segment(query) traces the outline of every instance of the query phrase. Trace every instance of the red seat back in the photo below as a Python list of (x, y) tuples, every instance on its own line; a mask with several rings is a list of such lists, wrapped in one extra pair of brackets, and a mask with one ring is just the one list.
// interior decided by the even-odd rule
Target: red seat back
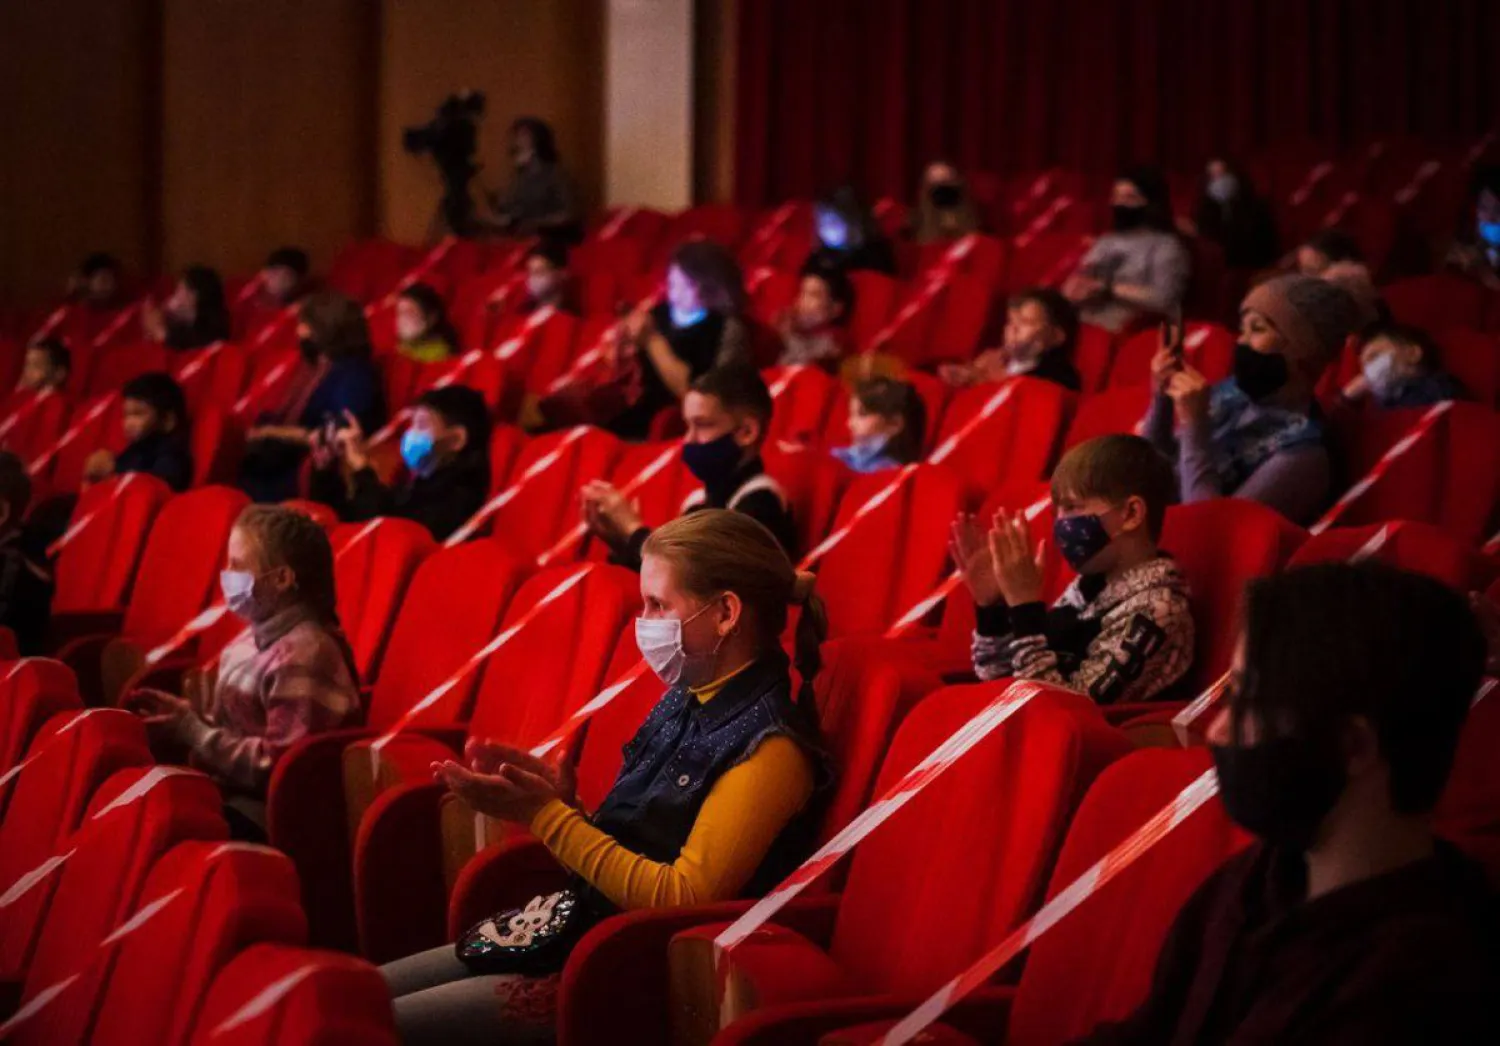
[(850, 338), (855, 346), (861, 349), (868, 347), (876, 335), (886, 324), (894, 313), (898, 290), (898, 283), (891, 276), (866, 270), (849, 273), (854, 292), (854, 307), (850, 318), (849, 329)]
[[(1008, 397), (994, 406), (1004, 387), (998, 383), (989, 383), (960, 391), (948, 406), (931, 460), (945, 464), (961, 478), (968, 503), (977, 505), (984, 497), (1008, 485), (1047, 478), (1076, 399), (1074, 394), (1053, 383), (1027, 377), (1010, 380)], [(945, 441), (959, 440), (950, 450), (945, 450)], [(977, 421), (987, 409), (993, 412)]]
[[(647, 526), (654, 528), (681, 516), (686, 500), (702, 486), (682, 462), (679, 445), (675, 440), (640, 444), (625, 444), (611, 474), (610, 483), (623, 492), (648, 468), (652, 467), (664, 453), (670, 455), (668, 462), (648, 479), (632, 488), (628, 496), (638, 502), (641, 517)], [(601, 541), (591, 540), (588, 549), (588, 558), (602, 562), (608, 559), (610, 549)], [(576, 555), (581, 543), (571, 546), (570, 555)]]
[(767, 439), (810, 443), (817, 442), (837, 399), (845, 394), (837, 379), (816, 366), (803, 365), (768, 370), (762, 375), (773, 394), (774, 411)]
[(14, 412), (0, 419), (0, 424), (6, 424), (8, 429), (0, 438), (0, 450), (9, 450), (30, 466), (42, 454), (52, 449), (64, 432), (70, 413), (71, 402), (61, 394), (51, 393), (44, 396), (32, 395), (13, 398)]
[[(81, 709), (77, 681), (71, 669), (61, 662), (43, 658), (25, 658), (0, 668), (0, 774), (7, 772), (20, 761), (43, 725), (55, 715)], [(0, 815), (4, 814), (6, 793), (0, 790)]]
[(384, 519), (365, 524), (343, 524), (335, 530), (331, 540), (335, 551), (335, 579), (340, 621), (352, 648), (361, 681), (370, 682), (378, 677), (386, 644), (415, 570), (437, 547), (428, 529), (419, 523), (403, 519)]
[(131, 379), (147, 372), (168, 370), (171, 361), (167, 349), (159, 343), (138, 341), (118, 344), (96, 354), (87, 386), (84, 391), (88, 395), (101, 395), (120, 388)]
[(196, 424), (209, 405), (217, 405), (226, 410), (233, 405), (243, 390), (249, 367), (248, 354), (241, 344), (225, 341), (217, 346), (178, 355), (179, 359), (173, 361), (173, 375), (182, 387), (186, 397), (189, 416)]
[[(623, 748), (635, 735), (666, 689), (654, 672), (646, 669), (623, 691), (589, 720), (577, 764), (577, 781), (578, 795), (582, 808), (591, 811), (597, 809), (615, 782), (623, 762)], [(632, 629), (622, 630), (604, 680), (606, 686), (622, 679), (642, 661)]]
[(917, 465), (900, 472), (892, 471), (855, 478), (842, 498), (832, 532), (855, 520), (856, 514), (904, 475), (892, 494), (853, 523), (851, 531), (817, 565), (818, 591), (827, 605), (832, 635), (882, 634), (906, 610), (929, 592), (939, 579), (946, 556), (947, 533), (960, 504), (959, 486), (950, 472), (939, 466)]
[[(498, 632), (501, 618), (520, 587), (530, 564), (513, 558), (497, 542), (474, 542), (432, 553), (416, 568), (392, 629), (381, 670), (373, 688), (367, 718), (370, 726), (380, 731), (389, 727), (412, 705), (442, 683)], [(433, 722), (453, 721), (471, 702), (479, 674), (474, 672), (459, 682), (433, 712)]]
[(1086, 396), (1099, 392), (1105, 385), (1114, 364), (1117, 343), (1113, 332), (1092, 324), (1082, 323), (1079, 328), (1074, 354), (1074, 365), (1079, 374), (1082, 393)]
[(1381, 295), (1394, 319), (1399, 322), (1431, 330), (1453, 327), (1463, 327), (1475, 330), (1483, 329), (1491, 295), (1477, 282), (1453, 274), (1437, 274), (1399, 280), (1382, 288)]
[(191, 454), (193, 465), (192, 484), (196, 486), (212, 483), (229, 483), (235, 480), (244, 446), (244, 433), (228, 409), (215, 405), (205, 407), (193, 416), (191, 436)]
[(56, 588), (53, 600), (53, 612), (116, 608), (124, 606), (153, 525), (173, 494), (165, 482), (147, 473), (115, 477), (92, 486), (81, 495), (72, 517), (74, 525), (92, 516), (60, 550), (55, 567)]
[(115, 391), (81, 402), (73, 412), (66, 429), (61, 435), (50, 472), (49, 489), (55, 493), (70, 494), (78, 491), (82, 483), (85, 462), (96, 450), (105, 449), (117, 456), (127, 446), (121, 422), (123, 401)]
[[(1217, 323), (1186, 323), (1183, 345), (1185, 359), (1212, 384), (1227, 377), (1232, 369), (1235, 334)], [(1109, 387), (1131, 386), (1150, 383), (1151, 363), (1160, 347), (1160, 332), (1153, 328), (1139, 331), (1125, 339), (1117, 351), (1108, 381)]]
[[(588, 429), (571, 444), (563, 445), (568, 433), (560, 432), (530, 440), (521, 450), (513, 467), (510, 483), (521, 486), (515, 496), (493, 516), (493, 536), (518, 556), (535, 558), (577, 523), (579, 490), (589, 481), (606, 477), (620, 453), (621, 442), (612, 435), (599, 429)], [(527, 471), (537, 466), (555, 450), (560, 450), (559, 457), (527, 476)]]
[(1500, 683), (1471, 708), (1462, 730), (1449, 778), (1433, 817), (1438, 833), (1459, 844), (1484, 863), (1493, 878), (1500, 869), (1496, 862), (1500, 859), (1500, 762), (1495, 759), (1496, 746), (1500, 741)]
[(1064, 442), (1064, 451), (1097, 436), (1133, 433), (1146, 414), (1150, 402), (1151, 392), (1149, 385), (1115, 387), (1094, 395), (1084, 397), (1068, 429)]
[(785, 492), (792, 509), (794, 526), (797, 532), (799, 550), (792, 558), (811, 549), (827, 534), (844, 488), (852, 477), (849, 470), (818, 448), (775, 440), (763, 446), (762, 455), (766, 472), (774, 478)]
[[(1014, 1046), (1049, 1046), (1088, 1034), (1099, 1022), (1123, 1019), (1146, 997), (1160, 947), (1184, 901), (1228, 857), (1244, 846), (1248, 839), (1229, 822), (1217, 800), (1210, 800), (1075, 911), (1050, 929), (1030, 951), (1011, 1013), (1006, 1041)], [(1211, 765), (1206, 750), (1148, 749), (1131, 753), (1101, 774), (1084, 799), (1068, 831), (1047, 895), (1055, 896), (1154, 815)]]
[[(1397, 521), (1389, 524), (1371, 524), (1363, 527), (1335, 528), (1309, 538), (1297, 551), (1288, 564), (1293, 567), (1325, 562), (1346, 562), (1365, 549), (1374, 558), (1402, 569), (1425, 574), (1459, 591), (1468, 591), (1475, 576), (1474, 556), (1471, 550), (1449, 534), (1427, 524)], [(1383, 530), (1384, 540), (1376, 540)]]
[[(893, 993), (912, 998), (924, 995), (971, 964), (1038, 904), (1073, 811), (1098, 773), (1129, 750), (1127, 739), (1105, 723), (1087, 697), (1045, 687), (923, 790), (854, 851), (830, 950), (860, 994)], [(981, 711), (1008, 682), (946, 688), (928, 696), (908, 716), (897, 731), (874, 788), (878, 796)]]
[(1500, 341), (1495, 335), (1469, 329), (1449, 328), (1436, 332), (1435, 337), (1439, 349), (1442, 368), (1456, 378), (1471, 397), (1480, 404), (1500, 408)]

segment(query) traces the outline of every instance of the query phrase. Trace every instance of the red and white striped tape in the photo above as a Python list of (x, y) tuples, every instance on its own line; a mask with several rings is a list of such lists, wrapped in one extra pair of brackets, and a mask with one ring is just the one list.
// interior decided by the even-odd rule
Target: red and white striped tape
[(1482, 545), (1482, 551), (1487, 555), (1491, 555), (1500, 554), (1500, 530)]
[(65, 448), (77, 439), (82, 434), (86, 427), (94, 422), (119, 399), (119, 391), (112, 391), (104, 396), (87, 410), (81, 419), (70, 426), (55, 443), (41, 452), (32, 462), (28, 469), (28, 475), (37, 476)]
[(34, 331), (29, 340), (33, 342), (49, 337), (67, 317), (71, 306), (66, 304), (53, 309), (41, 326)]
[(177, 372), (177, 380), (185, 382), (197, 375), (204, 367), (218, 356), (226, 344), (223, 340), (218, 340), (211, 343), (198, 353)]
[(569, 430), (554, 449), (532, 463), (515, 482), (499, 493), (483, 506), (444, 542), (444, 547), (452, 547), (462, 543), (472, 537), (484, 523), (511, 501), (537, 476), (557, 462), (567, 450), (589, 430), (581, 426)]
[(503, 363), (514, 357), (529, 344), (534, 333), (557, 314), (555, 306), (547, 305), (534, 310), (526, 319), (517, 333), (501, 342), (494, 351), (495, 358)]
[(459, 242), (456, 236), (450, 234), (444, 236), (423, 258), (420, 262), (406, 273), (398, 282), (395, 288), (382, 299), (380, 307), (391, 307), (403, 292), (426, 277), (440, 264)]
[(545, 609), (583, 581), (593, 569), (593, 564), (585, 564), (576, 569), (525, 612), (519, 620), (501, 632), (473, 654), (443, 682), (406, 710), (395, 723), (371, 743), (369, 751), (372, 765), (372, 775), (378, 773), (380, 752), (413, 723), (422, 713), (435, 704), (489, 658), (505, 646), (537, 618)]
[[(666, 447), (650, 462), (630, 479), (618, 492), (623, 496), (630, 497), (680, 456), (680, 445), (674, 443)], [(539, 556), (537, 561), (540, 566), (546, 566), (562, 556), (584, 539), (588, 532), (587, 526), (580, 522), (562, 538)]]
[(50, 386), (36, 392), (14, 412), (0, 421), (0, 438), (5, 437), (19, 422), (28, 417), (43, 403), (56, 394)]
[(1305, 203), (1318, 184), (1333, 172), (1334, 167), (1332, 161), (1322, 161), (1311, 168), (1301, 184), (1292, 192), (1289, 198), (1290, 206), (1299, 207)]
[(265, 285), (264, 270), (257, 272), (252, 278), (247, 281), (235, 296), (235, 303), (242, 306), (253, 298)]
[(531, 754), (538, 758), (543, 758), (568, 739), (577, 728), (617, 698), (644, 675), (650, 666), (642, 659), (618, 679), (569, 716), (565, 722), (546, 739), (532, 749)]
[(1367, 474), (1350, 488), (1308, 531), (1313, 535), (1320, 534), (1331, 527), (1343, 513), (1381, 479), (1395, 462), (1407, 453), (1434, 428), (1438, 421), (1454, 407), (1452, 400), (1440, 402), (1427, 410), (1409, 432), (1386, 451)]
[(144, 306), (146, 299), (142, 299), (125, 308), (96, 336), (91, 346), (96, 349), (102, 348), (117, 336), (127, 323), (139, 315)]
[(55, 557), (82, 533), (92, 523), (94, 519), (118, 498), (135, 477), (137, 473), (127, 473), (120, 477), (108, 500), (104, 504), (90, 511), (78, 520), (74, 521), (62, 535), (46, 549), (48, 558)]
[(625, 227), (639, 212), (639, 207), (627, 206), (620, 208), (600, 231), (597, 238), (601, 242), (612, 241), (622, 234)]
[(1412, 202), (1425, 184), (1440, 171), (1443, 166), (1441, 162), (1435, 159), (1429, 159), (1420, 165), (1413, 174), (1410, 180), (1406, 183), (1395, 193), (1393, 198), (1396, 203), (1404, 206)]
[(234, 414), (239, 415), (246, 413), (255, 402), (286, 376), (295, 364), (295, 360), (289, 357), (279, 361), (256, 382), (234, 405)]
[(1074, 204), (1074, 199), (1071, 195), (1063, 194), (1052, 200), (1045, 209), (1034, 218), (1023, 231), (1014, 238), (1015, 247), (1022, 248), (1027, 246), (1040, 235), (1045, 232), (1055, 223), (1059, 216)]

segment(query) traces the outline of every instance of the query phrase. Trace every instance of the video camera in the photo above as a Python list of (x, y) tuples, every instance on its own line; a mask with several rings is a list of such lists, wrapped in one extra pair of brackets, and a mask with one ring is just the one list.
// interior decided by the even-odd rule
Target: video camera
[(444, 195), (441, 206), (449, 230), (457, 235), (468, 235), (473, 225), (473, 205), (468, 193), (468, 184), (478, 169), (473, 160), (477, 145), (477, 123), (484, 113), (486, 98), (482, 92), (470, 90), (451, 95), (440, 104), (432, 120), (425, 124), (403, 129), (402, 146), (410, 155), (431, 155), (444, 182)]

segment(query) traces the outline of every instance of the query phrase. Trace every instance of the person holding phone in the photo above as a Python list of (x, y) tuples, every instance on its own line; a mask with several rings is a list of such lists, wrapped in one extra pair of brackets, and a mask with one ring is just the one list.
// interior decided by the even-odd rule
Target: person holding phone
[(1312, 523), (1330, 498), (1332, 466), (1314, 393), (1319, 380), (1355, 328), (1358, 307), (1343, 288), (1315, 277), (1288, 275), (1263, 283), (1248, 294), (1241, 307), (1241, 329), (1231, 377), (1214, 386), (1183, 357), (1180, 334), (1164, 323), (1163, 345), (1151, 365), (1155, 393), (1143, 426), (1145, 436), (1177, 465), (1181, 501), (1187, 503), (1229, 496), (1261, 501), (1301, 525)]

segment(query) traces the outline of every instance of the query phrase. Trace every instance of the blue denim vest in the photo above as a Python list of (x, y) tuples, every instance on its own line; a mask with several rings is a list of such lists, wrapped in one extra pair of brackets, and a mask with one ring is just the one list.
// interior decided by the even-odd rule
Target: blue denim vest
[(684, 687), (673, 687), (661, 699), (624, 750), (624, 763), (618, 778), (591, 821), (630, 850), (656, 862), (676, 861), (705, 799), (720, 776), (749, 757), (764, 739), (781, 734), (794, 740), (814, 763), (816, 787), (813, 798), (777, 837), (744, 892), (757, 896), (782, 880), (809, 854), (832, 776), (829, 760), (819, 743), (816, 727), (793, 701), (787, 659), (779, 651), (744, 670), (707, 704), (702, 704)]

